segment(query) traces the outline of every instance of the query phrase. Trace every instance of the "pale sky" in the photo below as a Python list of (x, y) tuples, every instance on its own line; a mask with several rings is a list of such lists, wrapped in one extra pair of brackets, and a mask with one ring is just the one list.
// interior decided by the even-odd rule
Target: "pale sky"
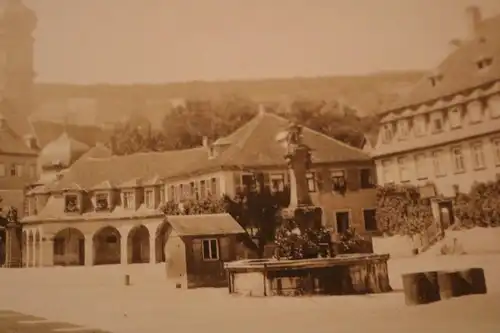
[(465, 7), (471, 4), (480, 5), (484, 17), (500, 13), (500, 0), (25, 0), (26, 4), (37, 11), (39, 22), (35, 35), (36, 47), (35, 68), (40, 82), (95, 83), (174, 82), (179, 81), (274, 77), (364, 74), (384, 70), (431, 69), (450, 51), (449, 40), (466, 34)]

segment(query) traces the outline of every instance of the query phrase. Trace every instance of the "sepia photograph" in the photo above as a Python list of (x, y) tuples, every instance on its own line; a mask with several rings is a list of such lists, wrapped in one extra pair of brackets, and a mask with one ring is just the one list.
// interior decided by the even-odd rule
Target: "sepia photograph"
[(160, 333), (164, 332), (315, 333), (446, 333), (500, 333), (500, 0), (0, 0), (0, 333)]

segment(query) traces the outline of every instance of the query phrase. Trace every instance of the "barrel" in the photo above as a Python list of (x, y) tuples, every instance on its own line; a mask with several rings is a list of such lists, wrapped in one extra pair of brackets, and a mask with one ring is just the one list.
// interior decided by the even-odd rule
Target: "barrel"
[(440, 296), (441, 299), (444, 300), (463, 295), (464, 292), (460, 274), (455, 271), (441, 271), (437, 273), (437, 277)]
[(437, 271), (432, 271), (430, 272), (419, 272), (406, 274), (402, 275), (403, 285), (406, 305), (415, 305), (426, 304), (440, 300), (440, 296), (437, 278)]
[(462, 270), (458, 272), (461, 278), (464, 289), (464, 294), (466, 295), (483, 294), (487, 294), (487, 289), (485, 276), (483, 268), (470, 268), (468, 269)]
[(124, 277), (124, 282), (126, 286), (129, 286), (130, 284), (130, 275), (126, 274)]

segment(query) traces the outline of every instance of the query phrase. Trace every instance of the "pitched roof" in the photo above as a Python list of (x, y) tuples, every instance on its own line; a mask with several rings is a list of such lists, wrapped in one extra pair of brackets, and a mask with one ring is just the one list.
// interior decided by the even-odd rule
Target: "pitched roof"
[(39, 162), (41, 166), (49, 166), (55, 163), (60, 163), (66, 167), (72, 164), (84, 154), (90, 150), (90, 147), (84, 143), (78, 141), (69, 136), (67, 132), (63, 132), (58, 138), (47, 145), (40, 151)]
[(11, 127), (7, 119), (0, 112), (0, 154), (16, 154), (31, 155), (36, 156), (37, 152), (29, 148), (26, 144), (23, 138), (16, 133)]
[[(235, 168), (256, 168), (268, 166), (285, 166), (286, 162), (284, 158), (285, 150), (275, 139), (276, 135), (285, 129), (289, 124), (288, 120), (269, 113), (261, 112), (249, 122), (224, 139), (229, 145), (221, 154), (210, 160), (207, 149), (203, 147), (184, 150), (161, 152), (138, 153), (124, 156), (114, 156), (107, 158), (90, 158), (77, 160), (60, 181), (58, 188), (62, 189), (73, 183), (79, 184), (83, 188), (88, 189), (107, 180), (121, 187), (137, 186), (138, 176), (143, 181), (149, 183), (154, 180), (188, 176), (194, 173), (204, 173), (214, 169)], [(350, 146), (308, 128), (303, 129), (304, 142), (313, 149), (312, 155), (313, 163), (337, 163), (357, 161), (371, 161), (370, 156), (361, 150)]]
[(157, 175), (160, 177), (167, 177), (177, 173), (188, 165), (200, 159), (202, 156), (206, 158), (208, 154), (204, 148), (195, 148), (186, 150), (159, 152), (138, 153), (124, 156), (114, 156), (107, 158), (94, 158), (80, 159), (75, 162), (58, 184), (56, 189), (62, 189), (68, 186), (72, 183), (76, 183), (84, 188), (89, 189), (105, 181), (109, 181), (112, 184), (121, 184), (139, 177), (151, 177)]
[[(429, 76), (423, 77), (409, 92), (387, 108), (387, 112), (410, 106), (428, 102), (438, 98), (450, 96), (469, 89), (496, 81), (500, 79), (500, 15), (482, 21), (478, 27), (476, 37), (470, 40), (465, 41), (440, 64), (432, 73), (442, 76), (441, 81), (433, 87), (429, 80)], [(475, 63), (483, 57), (493, 57), (492, 65), (480, 71)]]
[(26, 113), (22, 111), (15, 108), (13, 104), (6, 100), (0, 100), (0, 115), (3, 115), (10, 127), (18, 136), (23, 137), (27, 135), (34, 135), (34, 129), (29, 121)]
[(91, 147), (100, 142), (107, 142), (111, 135), (111, 131), (106, 131), (99, 127), (95, 126), (68, 124), (66, 125), (62, 123), (44, 121), (40, 121), (32, 121), (33, 130), (39, 145), (42, 149), (44, 147), (58, 138), (65, 132), (72, 138)]
[[(256, 168), (270, 166), (285, 166), (286, 162), (284, 158), (285, 150), (280, 143), (276, 141), (276, 136), (288, 127), (290, 121), (274, 114), (259, 111), (259, 114), (243, 126), (228, 136), (216, 141), (216, 143), (223, 142), (229, 145), (216, 157), (210, 160), (206, 157), (198, 162), (187, 166), (179, 176), (215, 168)], [(312, 163), (340, 163), (358, 161), (369, 161), (370, 157), (367, 153), (311, 129), (303, 127), (303, 142), (312, 149)]]
[(216, 235), (239, 234), (247, 233), (236, 220), (228, 214), (208, 214), (206, 215), (183, 215), (169, 216), (165, 219), (180, 236), (195, 236)]

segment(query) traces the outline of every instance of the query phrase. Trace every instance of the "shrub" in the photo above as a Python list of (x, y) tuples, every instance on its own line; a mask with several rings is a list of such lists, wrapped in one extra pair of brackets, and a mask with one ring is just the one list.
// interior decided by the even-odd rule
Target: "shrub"
[(475, 183), (468, 194), (460, 193), (455, 197), (454, 204), (454, 210), (457, 221), (458, 228), (487, 227), (496, 227), (500, 226), (500, 180), (491, 182), (483, 183)]

